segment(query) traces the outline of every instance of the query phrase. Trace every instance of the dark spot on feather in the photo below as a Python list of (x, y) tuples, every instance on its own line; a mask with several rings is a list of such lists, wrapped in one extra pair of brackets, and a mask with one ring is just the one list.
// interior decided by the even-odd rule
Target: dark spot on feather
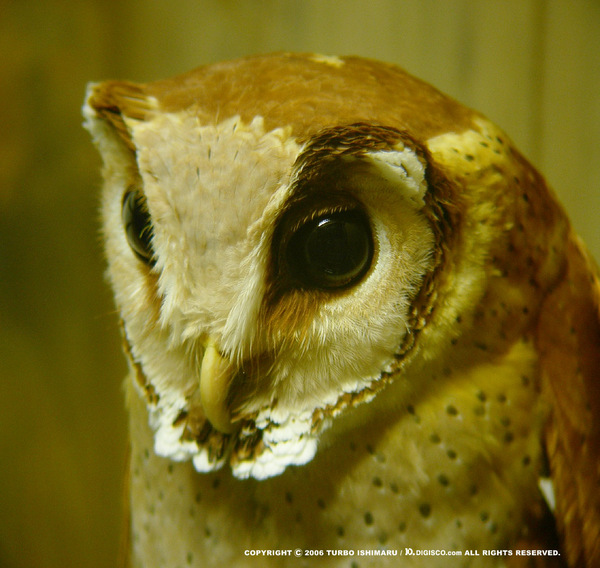
[(431, 505), (428, 503), (424, 503), (420, 505), (419, 506), (419, 511), (421, 515), (425, 518), (429, 517), (431, 513)]

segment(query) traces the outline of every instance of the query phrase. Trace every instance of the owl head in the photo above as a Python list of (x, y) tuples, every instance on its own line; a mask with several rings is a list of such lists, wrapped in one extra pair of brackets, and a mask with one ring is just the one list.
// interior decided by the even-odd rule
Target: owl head
[(536, 322), (544, 291), (552, 287), (561, 273), (567, 224), (541, 178), (495, 125), (396, 67), (364, 59), (280, 53), (206, 66), (170, 80), (141, 85), (117, 81), (90, 85), (83, 115), (104, 159), (103, 228), (111, 282), (123, 325), (124, 339), (139, 394), (145, 398), (157, 454), (176, 460), (191, 460), (201, 473), (228, 465), (236, 477), (260, 479), (280, 474), (287, 466), (304, 464), (344, 430), (367, 427), (370, 417), (405, 412), (405, 402), (426, 393), (453, 368), (503, 353)]

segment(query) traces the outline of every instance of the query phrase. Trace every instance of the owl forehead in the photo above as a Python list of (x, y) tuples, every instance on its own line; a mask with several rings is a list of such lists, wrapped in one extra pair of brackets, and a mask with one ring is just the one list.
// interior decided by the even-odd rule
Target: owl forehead
[(137, 84), (120, 81), (110, 81), (96, 87), (89, 104), (124, 134), (124, 129), (117, 114), (146, 121), (156, 113), (176, 113), (191, 108), (202, 124), (217, 124), (237, 115), (248, 125), (257, 116), (264, 117), (266, 131), (289, 126), (297, 139), (306, 140), (322, 129), (335, 125), (361, 122), (385, 124), (408, 132), (421, 141), (448, 131), (460, 131), (471, 128), (475, 112), (459, 104), (426, 83), (415, 78), (396, 66), (357, 57), (328, 57), (311, 54), (282, 53), (250, 57), (201, 67), (182, 75), (148, 84)]

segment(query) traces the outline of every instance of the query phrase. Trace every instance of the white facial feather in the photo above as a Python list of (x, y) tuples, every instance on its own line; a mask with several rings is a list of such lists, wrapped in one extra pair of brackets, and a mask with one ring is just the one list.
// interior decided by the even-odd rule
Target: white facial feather
[(183, 339), (206, 333), (222, 334), (224, 326), (234, 309), (238, 314), (240, 304), (244, 315), (228, 326), (233, 338), (222, 338), (233, 345), (232, 351), (243, 348), (248, 338), (240, 331), (246, 328), (244, 320), (255, 314), (261, 295), (261, 281), (260, 266), (249, 271), (248, 258), (256, 244), (248, 238), (261, 235), (252, 225), (261, 223), (262, 214), (273, 194), (285, 181), (299, 148), (280, 130), (265, 134), (260, 118), (245, 128), (236, 116), (215, 127), (198, 125), (194, 114), (182, 113), (175, 115), (165, 114), (132, 127), (133, 138), (138, 150), (138, 160), (155, 234), (154, 241), (159, 277), (159, 293), (162, 299), (161, 323), (173, 328), (173, 337)]
[(383, 178), (395, 186), (402, 188), (404, 195), (413, 202), (418, 209), (425, 205), (424, 198), (427, 188), (425, 180), (424, 169), (420, 161), (413, 151), (407, 148), (403, 148), (394, 151), (390, 150), (371, 152), (367, 155), (380, 172)]

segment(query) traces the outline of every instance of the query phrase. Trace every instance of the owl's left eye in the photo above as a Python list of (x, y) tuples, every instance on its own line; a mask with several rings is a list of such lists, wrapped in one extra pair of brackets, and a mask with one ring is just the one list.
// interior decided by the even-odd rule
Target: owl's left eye
[(123, 199), (122, 210), (122, 221), (128, 243), (132, 250), (139, 259), (148, 264), (152, 264), (154, 255), (151, 243), (153, 233), (150, 215), (143, 197), (139, 191), (134, 190), (126, 193)]
[(357, 281), (368, 271), (373, 255), (373, 243), (370, 226), (365, 214), (358, 210), (351, 210), (325, 214), (309, 221), (301, 226), (288, 241), (286, 253), (287, 263), (293, 277), (304, 285), (312, 288), (331, 289), (347, 287)]

